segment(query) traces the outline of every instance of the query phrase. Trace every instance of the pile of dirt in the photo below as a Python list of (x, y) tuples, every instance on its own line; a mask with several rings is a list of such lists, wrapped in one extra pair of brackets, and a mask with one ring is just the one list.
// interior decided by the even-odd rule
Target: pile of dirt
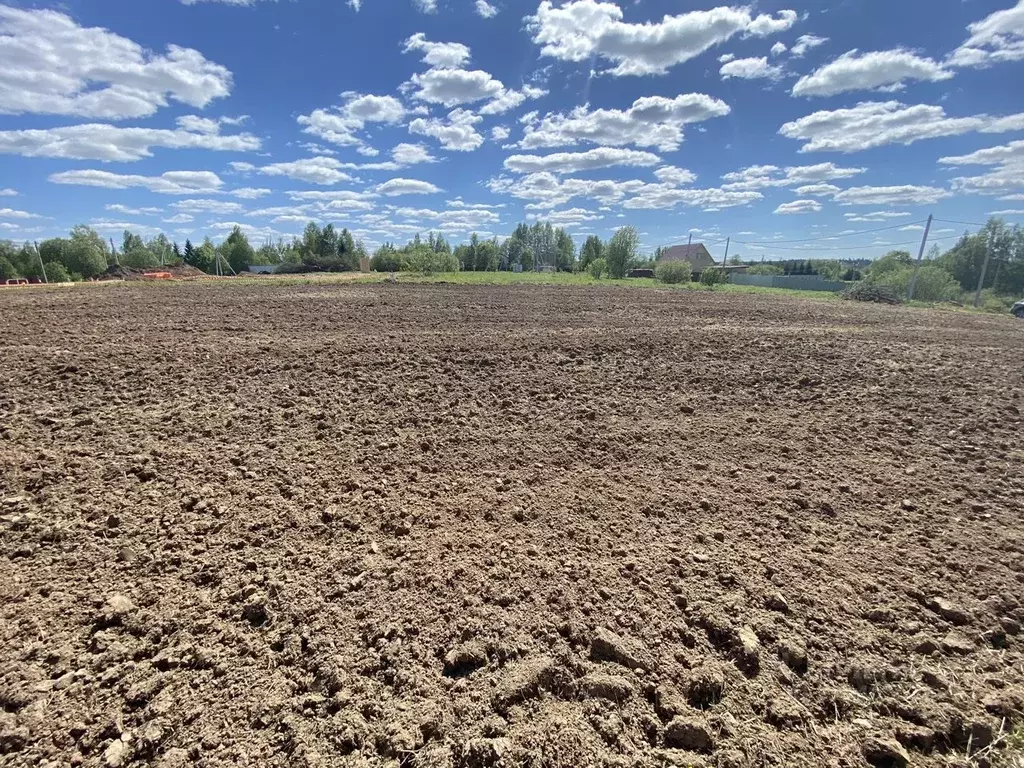
[(542, 767), (991, 765), (1007, 759), (1001, 735), (1020, 727), (1024, 700), (1024, 457), (1019, 448), (1024, 333), (1016, 320), (874, 305), (733, 294), (534, 287), (177, 283), (61, 293), (11, 292), (0, 305), (0, 323), (7, 331), (0, 375), (0, 757), (4, 765)]
[(207, 277), (206, 273), (188, 264), (183, 264), (178, 265), (137, 268), (120, 265), (111, 265), (105, 273), (98, 279), (103, 280), (122, 280), (126, 281), (149, 280), (154, 279), (147, 274), (160, 273), (170, 274), (173, 279), (181, 279)]

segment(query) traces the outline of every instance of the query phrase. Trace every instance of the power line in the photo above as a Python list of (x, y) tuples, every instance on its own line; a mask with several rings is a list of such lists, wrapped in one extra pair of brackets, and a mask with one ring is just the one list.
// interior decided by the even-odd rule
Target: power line
[(774, 245), (778, 243), (795, 243), (812, 242), (836, 239), (840, 237), (851, 237), (863, 234), (868, 234), (895, 229), (899, 229), (911, 225), (924, 223), (924, 219), (918, 221), (904, 222), (879, 228), (842, 233), (842, 234), (811, 238), (785, 240), (767, 241), (733, 241), (748, 245)]
[(947, 220), (936, 218), (935, 217), (934, 221), (946, 223), (965, 224), (963, 225), (983, 227), (988, 226), (985, 224), (974, 222), (969, 222), (957, 220)]
[[(777, 250), (782, 250), (815, 253), (833, 251), (840, 251), (863, 250), (878, 247), (890, 247), (915, 244), (920, 241), (917, 240), (894, 243), (874, 243), (865, 245), (853, 246), (827, 247), (788, 247), (784, 246), (776, 247)], [(937, 239), (931, 238), (927, 242), (935, 244), (952, 238), (945, 238)], [(755, 243), (757, 247), (766, 247)]]

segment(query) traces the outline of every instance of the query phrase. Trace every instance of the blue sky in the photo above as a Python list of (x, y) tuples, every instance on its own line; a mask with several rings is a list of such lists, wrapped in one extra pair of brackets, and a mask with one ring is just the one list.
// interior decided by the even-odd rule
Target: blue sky
[[(893, 245), (918, 242), (925, 217), (980, 223), (997, 210), (1009, 221), (1024, 221), (1024, 3), (1001, 0), (777, 0), (741, 5), (640, 2), (459, 0), (72, 0), (59, 3), (0, 0), (0, 238), (42, 239), (84, 222), (117, 239), (126, 226), (148, 237), (162, 231), (175, 240), (224, 237), (237, 222), (255, 242), (298, 234), (309, 219), (348, 227), (370, 247), (434, 229), (459, 242), (471, 232), (504, 236), (521, 220), (552, 220), (581, 239), (631, 223), (641, 232), (644, 249), (685, 241), (691, 231), (718, 253), (731, 235), (733, 253), (771, 258), (799, 257), (804, 247), (845, 257), (878, 255)], [(965, 226), (938, 222), (930, 239), (948, 247)]]

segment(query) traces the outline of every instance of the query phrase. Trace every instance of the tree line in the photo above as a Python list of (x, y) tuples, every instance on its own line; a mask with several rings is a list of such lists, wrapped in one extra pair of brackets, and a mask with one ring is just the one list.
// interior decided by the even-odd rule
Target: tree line
[[(927, 302), (958, 301), (963, 293), (975, 293), (981, 278), (987, 251), (990, 258), (982, 288), (992, 297), (1024, 297), (1024, 230), (1018, 225), (1011, 226), (999, 218), (991, 218), (977, 233), (966, 232), (945, 252), (935, 243), (922, 261), (915, 287), (915, 298)], [(863, 280), (892, 288), (897, 295), (906, 295), (916, 267), (916, 257), (906, 250), (893, 250), (863, 266), (837, 260), (814, 259), (767, 262), (735, 262), (752, 264), (747, 274), (820, 275), (826, 279), (849, 281)]]
[[(621, 227), (607, 241), (590, 234), (578, 250), (569, 232), (548, 222), (520, 223), (505, 240), (485, 239), (473, 233), (467, 242), (454, 246), (440, 234), (417, 235), (405, 245), (383, 244), (370, 257), (361, 241), (357, 240), (348, 229), (309, 222), (300, 237), (254, 247), (238, 226), (217, 246), (207, 237), (197, 246), (187, 239), (182, 247), (161, 233), (147, 240), (129, 231), (124, 231), (119, 248), (88, 226), (75, 226), (66, 238), (50, 238), (37, 244), (0, 241), (0, 279), (46, 277), (53, 282), (93, 279), (118, 266), (141, 269), (186, 263), (208, 274), (245, 271), (249, 265), (273, 265), (278, 272), (359, 271), (367, 260), (369, 268), (379, 272), (524, 271), (538, 270), (587, 272), (595, 277), (622, 278), (635, 268), (654, 268), (663, 249), (657, 249), (652, 260), (639, 255), (639, 236), (632, 226)], [(922, 301), (955, 301), (962, 292), (975, 291), (990, 243), (990, 263), (983, 286), (992, 296), (1024, 296), (1024, 230), (994, 217), (977, 233), (965, 232), (953, 247), (944, 252), (935, 244), (922, 264), (915, 292)], [(813, 258), (759, 263), (733, 255), (730, 264), (748, 264), (750, 274), (817, 274), (831, 280), (868, 280), (905, 292), (916, 266), (910, 251), (892, 251), (865, 266), (837, 260)]]
[(370, 258), (362, 242), (355, 239), (349, 229), (309, 222), (301, 237), (273, 242), (254, 248), (245, 234), (238, 226), (217, 246), (208, 236), (198, 245), (187, 239), (182, 247), (161, 233), (148, 240), (125, 230), (119, 248), (87, 225), (76, 226), (67, 237), (20, 245), (0, 240), (0, 279), (46, 277), (52, 282), (76, 281), (96, 278), (116, 267), (147, 269), (186, 264), (211, 275), (245, 271), (251, 265), (273, 265), (278, 272), (353, 271), (361, 268), (365, 259), (370, 269), (383, 272), (408, 271), (424, 273), (458, 271), (584, 271), (621, 278), (634, 266), (646, 264), (638, 256), (639, 237), (633, 227), (623, 227), (606, 243), (592, 234), (578, 253), (570, 233), (547, 222), (519, 223), (509, 237), (484, 239), (473, 233), (467, 242), (453, 247), (443, 235), (431, 232), (424, 239), (419, 233), (405, 245), (382, 244)]

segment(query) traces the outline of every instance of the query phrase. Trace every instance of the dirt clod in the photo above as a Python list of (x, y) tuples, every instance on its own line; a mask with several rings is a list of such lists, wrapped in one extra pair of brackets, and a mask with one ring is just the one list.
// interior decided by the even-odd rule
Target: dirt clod
[(910, 764), (910, 756), (899, 742), (891, 738), (873, 737), (862, 743), (862, 753), (869, 764), (877, 768), (904, 768)]
[(591, 656), (596, 660), (612, 661), (633, 669), (653, 670), (655, 663), (652, 656), (641, 644), (629, 638), (624, 638), (603, 627), (597, 629), (591, 639)]
[(927, 607), (955, 625), (962, 626), (971, 622), (971, 614), (951, 601), (941, 597), (934, 597), (926, 602)]
[(706, 723), (699, 719), (677, 716), (671, 720), (665, 728), (664, 739), (666, 746), (698, 752), (708, 753), (714, 749), (714, 739), (711, 732)]

